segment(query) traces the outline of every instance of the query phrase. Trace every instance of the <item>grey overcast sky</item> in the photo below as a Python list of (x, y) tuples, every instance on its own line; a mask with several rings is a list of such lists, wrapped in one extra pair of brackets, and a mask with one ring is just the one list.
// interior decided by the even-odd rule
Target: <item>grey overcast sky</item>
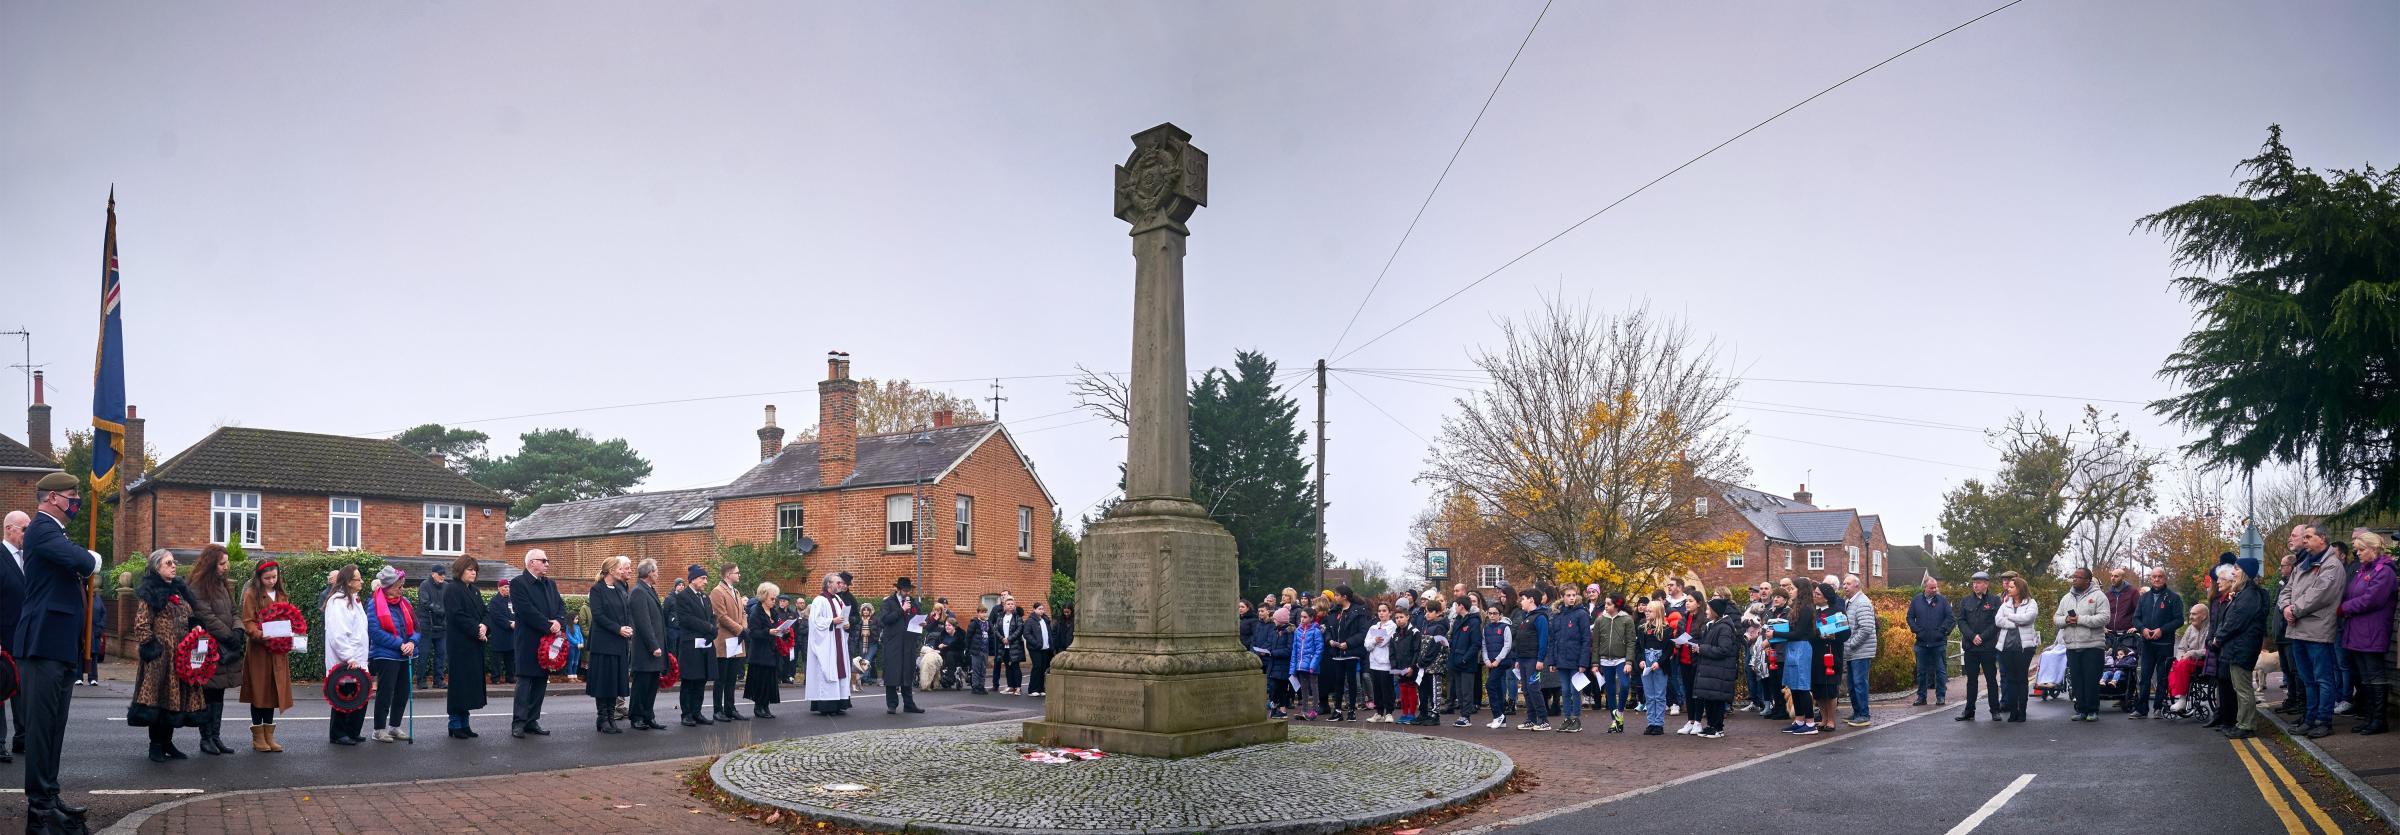
[[(761, 405), (780, 404), (790, 425), (812, 423), (825, 350), (851, 351), (857, 375), (955, 381), (1008, 376), (1004, 414), (1070, 518), (1109, 494), (1123, 443), (1071, 406), (1065, 374), (1127, 368), (1131, 259), (1108, 195), (1130, 133), (1172, 119), (1212, 156), (1211, 204), (1193, 220), (1188, 277), (1189, 350), (1197, 369), (1257, 348), (1294, 371), (1327, 352), (1542, 5), (1538, 3), (278, 4), (8, 3), (0, 12), (0, 327), (28, 326), (62, 427), (86, 425), (104, 199), (113, 182), (119, 201), (130, 394), (164, 455), (225, 424), (366, 435), (429, 421), (472, 425), (512, 448), (517, 432), (559, 425), (627, 439), (656, 464), (649, 490), (722, 484), (752, 463)], [(1932, 530), (1941, 492), (1997, 460), (1978, 433), (1792, 413), (1825, 409), (1982, 428), (2023, 407), (2071, 416), (2081, 401), (1764, 381), (1769, 378), (1970, 388), (2144, 401), (2169, 393), (2153, 372), (2189, 324), (2158, 239), (2129, 230), (2137, 216), (2231, 186), (2230, 171), (2278, 122), (2306, 165), (2400, 164), (2400, 6), (2389, 2), (2085, 2), (2029, 0), (1872, 73), (1732, 145), (1338, 365), (1454, 369), (1548, 293), (1614, 310), (1645, 301), (1720, 342), (1741, 386), (1755, 486), (1882, 514), (1898, 543)], [(1353, 347), (1692, 155), (1853, 72), (1999, 4), (1999, 2), (1561, 3), (1552, 9), (1347, 343)], [(1344, 374), (1332, 391), (1331, 548), (1339, 558), (1401, 562), (1426, 444), (1460, 390)], [(749, 396), (483, 422), (497, 416), (715, 395)], [(2122, 408), (2147, 443), (2181, 440), (2135, 405)], [(938, 386), (982, 396), (979, 381)]]

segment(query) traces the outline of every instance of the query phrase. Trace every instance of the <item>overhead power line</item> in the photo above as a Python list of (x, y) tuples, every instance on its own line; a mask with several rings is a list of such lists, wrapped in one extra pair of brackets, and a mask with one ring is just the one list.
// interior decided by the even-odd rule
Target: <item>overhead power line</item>
[(1416, 313), (1347, 352), (1331, 358), (1337, 362), (1361, 351), (1445, 304), (1650, 188), (1767, 125), (1857, 79), (1964, 28), (2016, 5), (2024, 0), (2011, 0), (2004, 4), (1941, 32), (1861, 70), (1764, 119), (1638, 187), (1531, 247)]
[(1519, 59), (1551, 7), (1550, 1), (1546, 3), (1531, 25), (1456, 147), (1368, 290), (1361, 300), (1331, 349), (1324, 356), (1330, 356), (1339, 349), (1360, 315), (1383, 281), (1444, 182)]

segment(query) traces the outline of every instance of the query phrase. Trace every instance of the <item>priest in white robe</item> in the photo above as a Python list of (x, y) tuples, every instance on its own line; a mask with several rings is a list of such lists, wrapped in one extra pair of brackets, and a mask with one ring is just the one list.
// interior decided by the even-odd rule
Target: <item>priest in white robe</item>
[(810, 604), (806, 679), (803, 691), (813, 713), (829, 716), (843, 715), (851, 706), (852, 669), (848, 652), (849, 610), (842, 596), (848, 586), (837, 574), (828, 574), (823, 579), (820, 593)]

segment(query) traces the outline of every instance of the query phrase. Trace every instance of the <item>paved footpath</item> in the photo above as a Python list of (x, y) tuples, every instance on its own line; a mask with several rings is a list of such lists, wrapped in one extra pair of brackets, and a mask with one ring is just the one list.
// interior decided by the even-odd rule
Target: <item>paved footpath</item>
[[(1773, 732), (1780, 724), (1737, 712), (1721, 741), (1679, 736), (1532, 733), (1475, 727), (1406, 730), (1474, 741), (1506, 751), (1537, 785), (1426, 829), (1441, 835), (1481, 835), (1497, 830), (1566, 835), (1629, 830), (1662, 833), (1718, 831), (1717, 816), (1746, 809), (1797, 830), (1893, 832), (2177, 831), (2283, 833), (2373, 832), (2335, 787), (2273, 744), (2235, 744), (2184, 723), (2129, 720), (2110, 710), (2094, 725), (2071, 723), (2064, 702), (2037, 703), (2027, 724), (1952, 722), (1957, 706), (1937, 711), (1896, 702), (1876, 704), (1877, 726), (1804, 738)], [(694, 801), (683, 789), (682, 774), (706, 758), (681, 758), (472, 779), (206, 795), (135, 816), (121, 832), (554, 832), (568, 814), (580, 833), (768, 832)], [(758, 738), (900, 726), (872, 710), (838, 722), (801, 716), (754, 724)], [(381, 746), (352, 769), (378, 769), (388, 761), (425, 758), (451, 741), (433, 738), (411, 750)], [(537, 747), (607, 746), (587, 729), (558, 723), (558, 734)], [(1035, 709), (1033, 700), (934, 696), (945, 703)], [(1019, 717), (937, 709), (932, 719), (945, 724)], [(534, 746), (489, 736), (476, 742)], [(542, 817), (523, 819), (525, 809), (549, 810)], [(1957, 829), (1972, 817), (1982, 828)]]

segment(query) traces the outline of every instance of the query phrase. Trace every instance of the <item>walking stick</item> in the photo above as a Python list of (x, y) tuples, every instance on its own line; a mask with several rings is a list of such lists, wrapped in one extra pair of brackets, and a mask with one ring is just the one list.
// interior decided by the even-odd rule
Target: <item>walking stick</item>
[(414, 745), (414, 729), (413, 694), (414, 686), (413, 669), (414, 655), (404, 659), (404, 669), (406, 677), (404, 681), (404, 702), (406, 706), (408, 731), (408, 743)]

